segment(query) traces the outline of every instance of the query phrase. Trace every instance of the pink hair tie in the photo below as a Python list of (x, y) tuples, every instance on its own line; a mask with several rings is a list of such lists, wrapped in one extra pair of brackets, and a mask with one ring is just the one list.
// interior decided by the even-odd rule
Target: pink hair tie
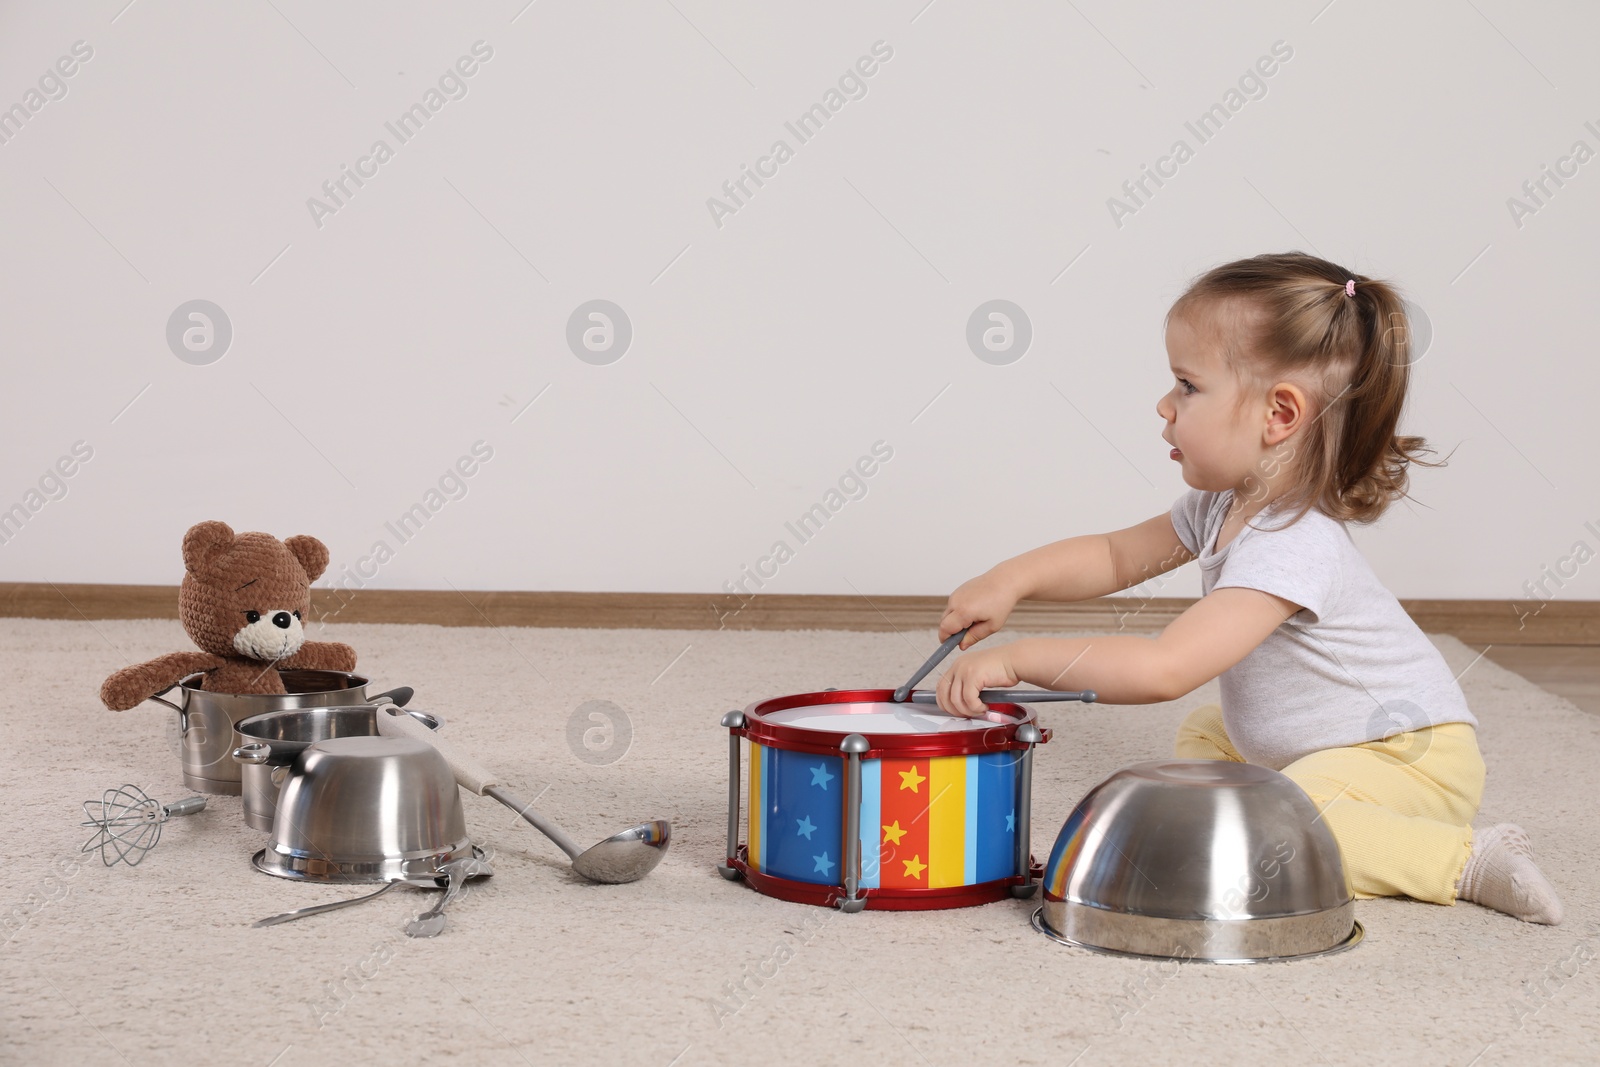
[(1345, 291), (1345, 295), (1352, 297), (1355, 295), (1355, 279), (1351, 279), (1346, 282)]

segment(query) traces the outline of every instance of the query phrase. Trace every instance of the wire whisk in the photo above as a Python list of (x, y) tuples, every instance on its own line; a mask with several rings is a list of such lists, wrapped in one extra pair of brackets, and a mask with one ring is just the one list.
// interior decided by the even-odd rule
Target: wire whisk
[(83, 808), (88, 820), (80, 825), (97, 827), (97, 831), (81, 848), (82, 853), (98, 849), (105, 865), (109, 867), (120, 861), (133, 867), (159, 841), (162, 825), (171, 818), (189, 815), (206, 807), (206, 797), (195, 795), (170, 805), (163, 805), (132, 784), (125, 784), (120, 787), (106, 790), (100, 801), (83, 801)]

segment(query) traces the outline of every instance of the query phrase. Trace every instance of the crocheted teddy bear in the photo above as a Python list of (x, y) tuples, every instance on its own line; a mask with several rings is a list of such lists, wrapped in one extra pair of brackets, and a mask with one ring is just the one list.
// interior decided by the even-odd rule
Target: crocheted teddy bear
[(326, 570), (329, 550), (316, 538), (300, 535), (281, 541), (263, 532), (237, 534), (223, 521), (204, 521), (187, 530), (182, 547), (185, 570), (179, 596), (180, 618), (185, 631), (202, 651), (176, 652), (117, 671), (104, 682), (99, 695), (109, 710), (127, 710), (196, 672), (205, 672), (202, 690), (238, 694), (285, 694), (279, 669), (354, 670), (356, 652), (344, 643), (306, 642), (302, 621), (310, 608), (310, 584)]

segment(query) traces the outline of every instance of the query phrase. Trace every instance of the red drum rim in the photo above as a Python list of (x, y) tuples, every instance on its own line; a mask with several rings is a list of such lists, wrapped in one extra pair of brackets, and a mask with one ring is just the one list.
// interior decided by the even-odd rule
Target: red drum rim
[[(860, 755), (864, 759), (932, 757), (981, 754), (1028, 748), (1030, 743), (1016, 740), (1019, 726), (1036, 723), (1035, 709), (1021, 703), (993, 704), (986, 718), (992, 725), (988, 728), (926, 734), (888, 734), (859, 731), (870, 747)], [(795, 708), (841, 704), (893, 703), (894, 689), (841, 689), (782, 696), (752, 703), (744, 711), (745, 723), (731, 732), (758, 744), (817, 755), (839, 755), (842, 742), (855, 731), (819, 730), (766, 721), (766, 715)], [(783, 881), (755, 872), (748, 873), (768, 880)], [(1041, 730), (1043, 741), (1049, 741), (1050, 730)], [(931, 891), (907, 890), (921, 896)]]
[[(946, 909), (981, 905), (1012, 897), (1012, 888), (1029, 884), (1030, 880), (1019, 875), (981, 883), (932, 889), (859, 888), (858, 899), (865, 899), (865, 910), (917, 911)], [(747, 846), (741, 844), (731, 866), (738, 870), (752, 888), (764, 895), (792, 902), (836, 908), (845, 898), (845, 889), (842, 885), (807, 883), (773, 875), (751, 868), (747, 862)], [(1042, 874), (1042, 868), (1030, 858), (1031, 882), (1036, 882)]]

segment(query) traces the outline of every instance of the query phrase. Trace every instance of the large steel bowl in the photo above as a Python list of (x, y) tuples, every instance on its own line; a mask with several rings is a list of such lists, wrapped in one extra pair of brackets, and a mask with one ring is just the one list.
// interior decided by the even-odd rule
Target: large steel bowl
[(280, 791), (269, 845), (254, 856), (254, 864), (264, 872), (286, 878), (324, 882), (373, 882), (404, 881), (432, 886), (445, 862), (476, 855), (466, 830), (456, 777), (443, 756), (433, 746), (407, 738), (376, 736), (346, 736), (317, 741), (300, 753)]
[(1044, 902), (1033, 918), (1036, 928), (1062, 942), (1109, 953), (1215, 962), (1259, 962), (1318, 955), (1352, 946), (1361, 938), (1337, 842), (1310, 798), (1289, 778), (1263, 766), (1225, 761), (1170, 759), (1139, 763), (1119, 770), (1084, 796), (1060, 831), (1045, 871)]

